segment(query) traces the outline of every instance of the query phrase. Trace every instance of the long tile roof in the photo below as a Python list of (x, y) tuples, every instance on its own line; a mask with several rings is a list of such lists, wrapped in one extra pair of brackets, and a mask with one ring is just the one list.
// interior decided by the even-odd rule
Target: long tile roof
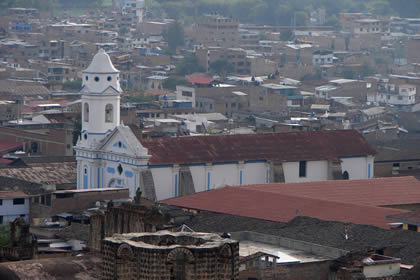
[(149, 162), (150, 165), (183, 164), (262, 160), (290, 161), (311, 160), (324, 160), (328, 159), (335, 160), (342, 157), (374, 155), (376, 152), (358, 132), (354, 130), (333, 130), (329, 131), (296, 132), (238, 135), (196, 136), (163, 138), (139, 139), (142, 145), (148, 149), (148, 153), (152, 156)]
[(297, 216), (307, 216), (325, 220), (348, 222), (372, 225), (388, 229), (386, 217), (390, 215), (408, 213), (408, 211), (399, 209), (380, 207), (385, 205), (390, 206), (420, 203), (420, 182), (412, 177), (395, 177), (393, 178), (384, 178), (357, 180), (324, 181), (303, 183), (279, 183), (228, 187), (161, 201), (164, 203), (185, 208), (214, 212), (281, 222), (287, 222)]

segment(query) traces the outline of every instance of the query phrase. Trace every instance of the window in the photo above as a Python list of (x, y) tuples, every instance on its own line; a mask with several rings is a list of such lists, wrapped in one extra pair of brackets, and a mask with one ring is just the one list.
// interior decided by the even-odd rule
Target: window
[(400, 163), (393, 163), (393, 167), (400, 167)]
[(85, 77), (86, 81), (88, 81), (88, 76)]
[(345, 180), (349, 180), (349, 173), (346, 171), (344, 171), (342, 175), (342, 179)]
[(123, 169), (120, 163), (117, 168), (118, 173), (121, 175), (123, 171)]
[(112, 77), (110, 76), (108, 76), (107, 79), (107, 81), (111, 82), (112, 81)]
[(84, 122), (89, 122), (89, 105), (90, 104), (86, 103), (84, 105)]
[(23, 198), (16, 198), (14, 199), (13, 200), (13, 205), (21, 205), (25, 204), (25, 199)]
[(305, 161), (300, 161), (299, 164), (299, 177), (306, 177), (306, 168), (307, 162)]
[(3, 216), (0, 216), (0, 224), (3, 224)]
[(182, 91), (182, 96), (192, 97), (192, 92), (188, 91)]
[(47, 206), (51, 206), (51, 194), (47, 194), (46, 197), (46, 204)]
[(100, 80), (101, 79), (97, 76), (94, 78), (95, 82), (99, 82)]
[(105, 108), (105, 122), (113, 122), (113, 105), (111, 104), (107, 104)]
[(4, 200), (0, 199), (0, 206), (3, 205), (2, 201)]

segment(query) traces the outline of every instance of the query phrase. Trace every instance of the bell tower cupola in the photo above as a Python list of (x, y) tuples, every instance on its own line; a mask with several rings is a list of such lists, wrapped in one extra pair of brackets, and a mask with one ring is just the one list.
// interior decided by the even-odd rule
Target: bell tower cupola
[(92, 61), (87, 69), (82, 72), (83, 78), (81, 94), (82, 108), (82, 126), (81, 137), (79, 145), (86, 147), (93, 147), (111, 131), (120, 124), (120, 99), (121, 89), (119, 81), (119, 72), (114, 66), (108, 54), (101, 48), (93, 58)]

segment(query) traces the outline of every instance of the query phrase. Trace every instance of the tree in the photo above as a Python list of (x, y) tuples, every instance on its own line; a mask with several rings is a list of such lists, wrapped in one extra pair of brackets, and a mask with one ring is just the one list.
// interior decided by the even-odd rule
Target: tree
[(184, 31), (183, 27), (180, 23), (176, 21), (175, 23), (170, 26), (167, 30), (163, 32), (163, 36), (168, 45), (168, 49), (170, 54), (175, 54), (177, 48), (184, 45)]
[(186, 55), (182, 61), (176, 65), (176, 73), (181, 76), (198, 72), (203, 72), (206, 70), (198, 64), (198, 62), (197, 58), (193, 55)]
[(283, 41), (289, 41), (293, 39), (294, 35), (292, 30), (288, 29), (283, 31), (280, 33), (280, 40)]
[(163, 82), (163, 87), (166, 89), (172, 90), (176, 90), (176, 86), (179, 85), (187, 85), (189, 84), (186, 79), (182, 77), (171, 76)]
[(234, 69), (233, 65), (226, 60), (220, 59), (210, 63), (210, 69), (214, 72), (223, 77), (227, 74), (233, 72), (234, 70)]
[(82, 85), (82, 81), (80, 80), (73, 80), (71, 81), (67, 81), (63, 83), (63, 89), (70, 90), (75, 90), (79, 91), (80, 90)]

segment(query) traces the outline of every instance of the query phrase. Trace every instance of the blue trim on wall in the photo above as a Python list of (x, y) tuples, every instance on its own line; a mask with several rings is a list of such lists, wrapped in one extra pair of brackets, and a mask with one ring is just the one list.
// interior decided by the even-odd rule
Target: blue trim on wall
[(135, 193), (137, 190), (137, 176), (138, 175), (134, 174), (134, 187)]
[(371, 178), (371, 165), (369, 162), (368, 167), (368, 178)]
[(266, 183), (269, 183), (269, 173), (270, 169), (268, 167), (266, 170)]
[(125, 176), (129, 178), (132, 178), (134, 174), (132, 173), (134, 172), (129, 171), (125, 171)]
[(102, 188), (104, 188), (104, 168), (102, 168)]
[[(77, 156), (80, 158), (84, 158), (92, 160), (101, 160), (113, 162), (121, 162), (128, 165), (139, 167), (144, 167), (148, 166), (147, 164), (139, 165), (130, 163), (126, 161), (116, 160), (112, 160), (104, 158), (94, 158), (83, 156)], [(155, 167), (149, 166), (149, 168), (153, 168)], [(171, 164), (170, 168), (172, 166)], [(163, 166), (166, 167), (168, 166)]]
[(175, 197), (179, 196), (178, 195), (178, 174), (175, 174)]
[(249, 161), (245, 161), (245, 163), (264, 163), (268, 161), (265, 160), (247, 160)]
[(171, 164), (167, 164), (169, 165), (148, 165), (148, 168), (162, 168), (173, 167), (173, 165)]
[(231, 162), (216, 162), (211, 164), (214, 165), (227, 165), (234, 164), (238, 164), (238, 163), (237, 161), (233, 161)]
[(92, 178), (93, 180), (92, 171), (92, 167), (90, 167), (90, 172), (89, 170), (90, 174), (90, 179), (89, 177), (90, 181), (89, 179), (90, 183), (89, 188), (92, 188), (93, 187)]
[(208, 178), (207, 185), (207, 190), (210, 190), (210, 172), (208, 172), (208, 176), (207, 180)]
[[(86, 165), (84, 165), (83, 170), (83, 189), (87, 189), (88, 187), (88, 177), (87, 170), (88, 166)], [(85, 171), (86, 169), (86, 173)]]
[(243, 179), (243, 172), (244, 171), (240, 170), (240, 185), (242, 185)]
[(361, 158), (359, 157), (365, 158), (369, 156), (367, 155), (357, 155), (353, 156), (340, 156), (337, 158)]
[(109, 173), (114, 174), (115, 172), (115, 168), (109, 167), (107, 169), (108, 174)]

